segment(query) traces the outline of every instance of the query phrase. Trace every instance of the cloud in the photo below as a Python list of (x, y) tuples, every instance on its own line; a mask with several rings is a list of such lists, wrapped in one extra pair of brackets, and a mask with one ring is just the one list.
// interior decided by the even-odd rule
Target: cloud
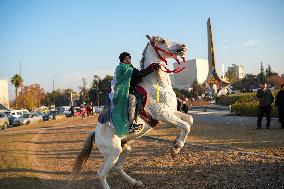
[(222, 45), (221, 48), (225, 50), (233, 49), (242, 48), (249, 47), (257, 45), (261, 43), (261, 40), (259, 39), (253, 39), (249, 40), (239, 44), (229, 45)]

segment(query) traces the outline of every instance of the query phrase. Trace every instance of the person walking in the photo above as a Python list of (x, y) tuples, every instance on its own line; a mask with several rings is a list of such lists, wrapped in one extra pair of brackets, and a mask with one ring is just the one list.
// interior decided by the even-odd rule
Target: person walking
[(267, 84), (268, 83), (264, 82), (262, 83), (261, 84), (261, 89), (259, 89), (256, 96), (257, 96), (259, 102), (258, 113), (257, 125), (257, 129), (261, 129), (262, 117), (263, 119), (264, 114), (265, 114), (267, 119), (266, 128), (268, 129), (270, 128), (271, 114), (271, 109), (272, 109), (271, 105), (274, 101), (274, 97), (270, 90), (267, 88)]
[(284, 83), (283, 85), (282, 83), (281, 88), (277, 95), (276, 96), (275, 105), (278, 109), (279, 121), (281, 124), (281, 128), (284, 129)]
[(74, 106), (72, 104), (70, 108), (71, 116), (72, 117), (74, 117)]

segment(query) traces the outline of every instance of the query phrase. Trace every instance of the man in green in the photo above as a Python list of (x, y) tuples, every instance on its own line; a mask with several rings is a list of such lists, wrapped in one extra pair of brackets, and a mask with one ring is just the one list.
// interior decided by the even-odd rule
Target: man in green
[(121, 137), (126, 137), (129, 132), (133, 132), (136, 128), (142, 126), (135, 123), (135, 118), (136, 98), (135, 96), (136, 92), (135, 88), (138, 83), (142, 80), (142, 78), (148, 75), (154, 71), (159, 69), (160, 67), (159, 63), (154, 63), (150, 66), (145, 69), (139, 70), (133, 67), (131, 63), (131, 57), (129, 53), (124, 52), (119, 55), (120, 63), (115, 70), (114, 82), (115, 80), (114, 88), (114, 92), (112, 103), (113, 101), (113, 109), (111, 113), (111, 119), (114, 126), (116, 130), (116, 134)]

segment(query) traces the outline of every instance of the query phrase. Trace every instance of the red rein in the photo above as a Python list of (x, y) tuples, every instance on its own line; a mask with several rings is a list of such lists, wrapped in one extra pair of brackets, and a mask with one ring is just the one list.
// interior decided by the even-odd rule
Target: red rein
[[(161, 70), (167, 73), (178, 73), (182, 71), (184, 68), (185, 70), (185, 66), (181, 67), (180, 61), (179, 60), (176, 55), (158, 47), (155, 42), (151, 40), (150, 43), (155, 50), (158, 56), (161, 61), (165, 62), (166, 65), (168, 65), (167, 60), (160, 55), (159, 51), (160, 51), (168, 55), (169, 55), (177, 61), (178, 65), (178, 67), (172, 70), (169, 69), (165, 66), (161, 67)], [(183, 61), (184, 66), (186, 63), (185, 58), (183, 57), (181, 57)]]

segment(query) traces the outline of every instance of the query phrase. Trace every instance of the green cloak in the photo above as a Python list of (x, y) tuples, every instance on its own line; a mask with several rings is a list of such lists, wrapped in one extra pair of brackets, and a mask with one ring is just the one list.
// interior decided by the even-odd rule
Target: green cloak
[(115, 74), (116, 80), (116, 82), (114, 88), (114, 94), (113, 101), (114, 107), (111, 113), (112, 124), (113, 123), (116, 130), (116, 134), (121, 137), (127, 136), (129, 127), (128, 120), (128, 100), (130, 81), (132, 75), (133, 69), (132, 65), (130, 64), (126, 64), (120, 63), (116, 68)]

